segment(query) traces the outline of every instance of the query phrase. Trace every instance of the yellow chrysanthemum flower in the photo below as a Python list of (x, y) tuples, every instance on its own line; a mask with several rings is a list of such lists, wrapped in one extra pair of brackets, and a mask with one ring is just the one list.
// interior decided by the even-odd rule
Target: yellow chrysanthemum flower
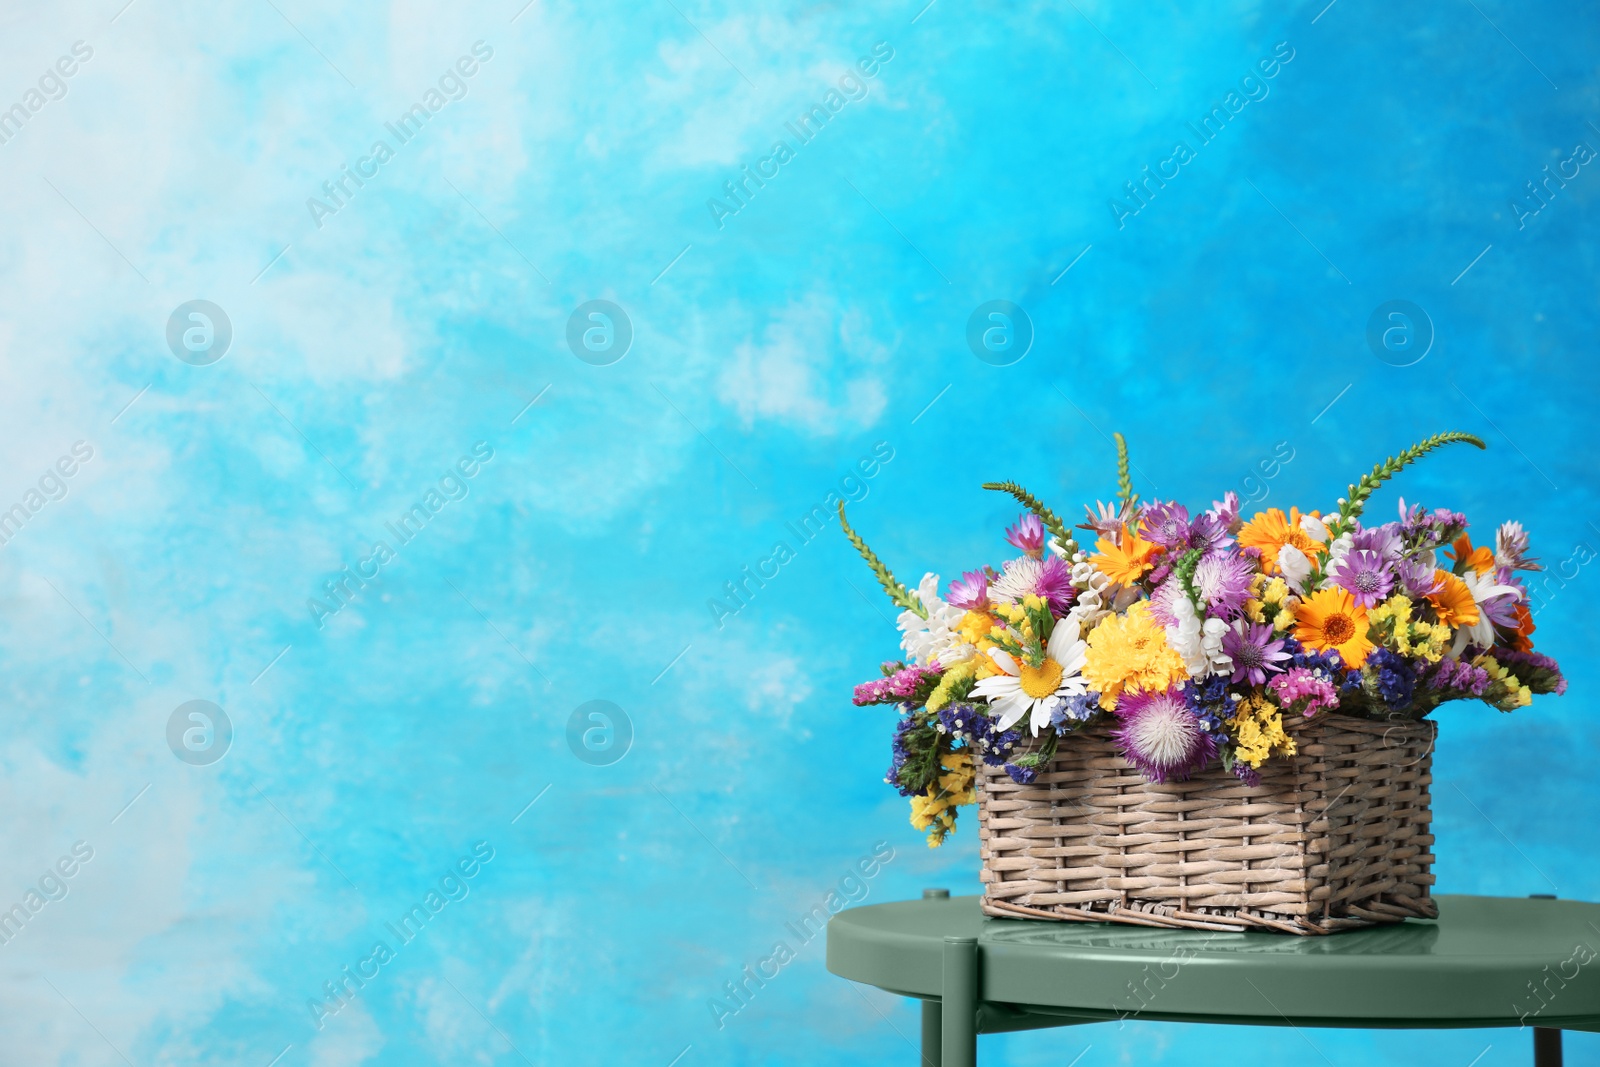
[(1188, 679), (1188, 671), (1182, 658), (1167, 642), (1165, 631), (1150, 615), (1149, 601), (1138, 601), (1123, 615), (1109, 615), (1090, 632), (1087, 639), (1088, 649), (1082, 674), (1089, 688), (1100, 693), (1100, 705), (1107, 710), (1115, 710), (1118, 696), (1124, 692), (1161, 691)]

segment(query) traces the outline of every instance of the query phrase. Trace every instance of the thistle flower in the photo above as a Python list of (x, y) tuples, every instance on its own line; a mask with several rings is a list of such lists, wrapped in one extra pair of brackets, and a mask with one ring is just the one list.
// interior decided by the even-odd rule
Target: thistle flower
[(989, 596), (999, 603), (1018, 603), (1027, 595), (1040, 596), (1049, 602), (1052, 612), (1057, 615), (1063, 614), (1071, 607), (1077, 592), (1072, 583), (1071, 570), (1064, 560), (1053, 554), (1041, 560), (1026, 556), (1007, 562), (1002, 575), (987, 584)]
[(1237, 553), (1227, 552), (1216, 552), (1203, 556), (1196, 568), (1193, 580), (1197, 591), (1206, 604), (1208, 613), (1225, 619), (1237, 616), (1250, 598), (1251, 583), (1256, 571), (1250, 560)]
[(1219, 752), (1215, 734), (1204, 729), (1177, 688), (1162, 691), (1124, 694), (1118, 703), (1117, 714), (1121, 725), (1112, 732), (1121, 752), (1149, 780), (1156, 783), (1186, 780), (1212, 760)]

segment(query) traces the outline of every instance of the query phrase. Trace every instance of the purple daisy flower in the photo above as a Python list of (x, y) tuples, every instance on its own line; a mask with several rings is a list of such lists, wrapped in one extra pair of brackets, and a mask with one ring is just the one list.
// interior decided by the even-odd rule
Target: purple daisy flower
[(1351, 594), (1356, 604), (1364, 608), (1372, 608), (1388, 597), (1393, 587), (1394, 581), (1390, 568), (1385, 560), (1377, 551), (1363, 549), (1351, 551), (1343, 557), (1335, 581)]
[(1184, 506), (1175, 502), (1165, 502), (1152, 505), (1144, 513), (1142, 533), (1143, 537), (1169, 550), (1188, 547), (1190, 532), (1189, 513)]
[(1387, 562), (1392, 563), (1399, 559), (1403, 548), (1400, 525), (1397, 521), (1370, 528), (1362, 528), (1359, 523), (1352, 537), (1352, 549), (1374, 552)]
[(1229, 656), (1235, 666), (1231, 681), (1237, 683), (1247, 681), (1253, 685), (1265, 685), (1267, 672), (1281, 672), (1285, 669), (1277, 664), (1292, 658), (1284, 649), (1285, 643), (1282, 639), (1274, 640), (1272, 627), (1267, 624), (1237, 623), (1223, 635), (1222, 651)]
[(1436, 567), (1429, 551), (1424, 558), (1412, 558), (1402, 559), (1397, 566), (1398, 575), (1405, 594), (1414, 599), (1420, 599), (1438, 591), (1442, 584), (1436, 572)]
[(1030, 512), (1022, 515), (1014, 525), (1007, 528), (1005, 537), (1008, 542), (1032, 558), (1037, 559), (1042, 558), (1044, 545), (1044, 530), (1042, 522), (1038, 516)]
[(1208, 553), (1215, 552), (1232, 544), (1233, 540), (1230, 536), (1227, 522), (1221, 517), (1208, 513), (1204, 513), (1195, 519), (1191, 525), (1187, 544), (1190, 549), (1199, 549)]
[(1177, 688), (1161, 692), (1122, 694), (1115, 712), (1121, 724), (1112, 732), (1122, 755), (1138, 768), (1147, 780), (1158, 783), (1170, 780), (1185, 781), (1216, 757), (1218, 750), (1216, 737), (1204, 728)]
[(1229, 533), (1236, 532), (1240, 524), (1240, 502), (1237, 493), (1231, 490), (1226, 492), (1223, 500), (1218, 501), (1214, 500), (1212, 509), (1206, 514), (1218, 519)]
[(1195, 587), (1206, 603), (1209, 614), (1224, 618), (1232, 618), (1239, 614), (1250, 597), (1251, 582), (1256, 569), (1252, 561), (1238, 553), (1216, 552), (1202, 558), (1194, 573)]
[(953, 580), (950, 584), (946, 600), (951, 606), (966, 610), (980, 609), (986, 606), (988, 601), (988, 577), (982, 570), (964, 572), (961, 579)]

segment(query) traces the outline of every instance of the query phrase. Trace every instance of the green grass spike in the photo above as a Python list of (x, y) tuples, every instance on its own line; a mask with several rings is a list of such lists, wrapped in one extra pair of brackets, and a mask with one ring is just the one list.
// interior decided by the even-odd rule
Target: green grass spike
[(983, 483), (982, 489), (1008, 493), (1039, 518), (1047, 531), (1059, 542), (1062, 548), (1069, 557), (1079, 549), (1071, 533), (1059, 517), (1032, 494), (1014, 481)]
[(1126, 441), (1121, 432), (1115, 432), (1113, 436), (1117, 447), (1118, 459), (1118, 482), (1119, 488), (1118, 497), (1130, 508), (1137, 503), (1138, 495), (1133, 490), (1130, 473), (1130, 463)]
[(1430, 452), (1446, 444), (1458, 442), (1470, 443), (1481, 449), (1486, 449), (1485, 443), (1477, 436), (1463, 432), (1453, 431), (1435, 435), (1422, 441), (1376, 465), (1371, 471), (1350, 487), (1348, 498), (1340, 505), (1338, 517), (1328, 525), (1331, 539), (1349, 532), (1371, 494), (1383, 483), (1409, 465)]
[(925, 620), (929, 615), (917, 595), (908, 590), (881, 561), (849, 524), (845, 514), (845, 504), (842, 499), (839, 504), (839, 517), (842, 528), (847, 538), (867, 563), (881, 586), (892, 602), (903, 609), (912, 611)]

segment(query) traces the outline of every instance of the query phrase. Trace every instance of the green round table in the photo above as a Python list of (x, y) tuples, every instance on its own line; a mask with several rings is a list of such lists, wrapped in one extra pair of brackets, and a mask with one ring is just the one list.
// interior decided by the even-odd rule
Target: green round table
[(977, 897), (950, 898), (943, 890), (928, 890), (923, 900), (856, 907), (834, 915), (827, 927), (827, 968), (835, 975), (923, 1001), (923, 1063), (932, 1067), (975, 1067), (978, 1034), (1127, 1019), (1308, 1027), (1387, 1028), (1528, 1027), (1534, 1031), (1535, 1062), (1541, 1067), (1559, 1065), (1561, 1029), (1600, 1031), (1600, 905), (1563, 900), (1439, 896), (1439, 917), (1316, 937), (1297, 937), (1265, 932), (1174, 931), (1106, 924), (984, 918)]

